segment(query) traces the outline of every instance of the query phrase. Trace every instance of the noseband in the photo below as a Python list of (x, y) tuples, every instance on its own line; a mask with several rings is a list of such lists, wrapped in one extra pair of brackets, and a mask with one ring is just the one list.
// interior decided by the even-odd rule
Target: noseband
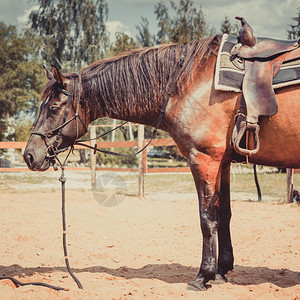
[[(80, 97), (79, 95), (78, 99), (77, 104), (75, 109), (72, 99), (73, 97), (72, 92), (72, 88), (70, 92), (64, 89), (59, 89), (59, 92), (62, 93), (68, 97), (67, 101), (67, 105), (61, 125), (49, 131), (45, 132), (34, 132), (36, 131), (31, 132), (31, 135), (38, 135), (44, 138), (47, 146), (46, 153), (46, 157), (50, 158), (50, 162), (54, 163), (55, 159), (59, 153), (66, 151), (69, 148), (67, 147), (60, 149), (57, 148), (59, 141), (61, 137), (63, 128), (74, 120), (76, 121), (76, 138), (74, 142), (79, 138), (79, 133), (78, 118), (81, 123), (86, 133), (88, 130), (82, 118), (79, 113)], [(71, 104), (75, 112), (74, 116), (67, 120)], [(49, 138), (53, 137), (57, 131), (56, 137), (53, 143), (51, 145)], [(82, 76), (78, 75), (79, 79), (79, 83), (81, 87), (81, 77)]]

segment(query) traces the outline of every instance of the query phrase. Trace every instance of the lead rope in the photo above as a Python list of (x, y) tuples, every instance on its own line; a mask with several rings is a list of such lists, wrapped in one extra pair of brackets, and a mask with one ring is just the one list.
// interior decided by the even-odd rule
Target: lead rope
[(81, 282), (78, 279), (74, 274), (71, 269), (70, 266), (67, 252), (66, 233), (66, 223), (65, 204), (65, 185), (66, 179), (64, 175), (64, 167), (62, 164), (61, 169), (61, 175), (59, 179), (60, 183), (61, 181), (62, 199), (62, 217), (63, 237), (63, 245), (64, 257), (66, 266), (69, 273), (76, 283), (79, 289), (83, 289)]
[[(55, 160), (56, 159), (60, 166), (61, 170), (61, 175), (59, 179), (61, 183), (62, 199), (62, 205), (61, 209), (62, 213), (62, 219), (63, 239), (63, 246), (64, 256), (66, 267), (69, 273), (73, 279), (76, 283), (79, 289), (83, 289), (81, 282), (78, 279), (74, 274), (71, 269), (69, 262), (67, 251), (66, 229), (66, 225), (65, 202), (65, 185), (66, 179), (64, 175), (65, 165), (66, 162), (70, 154), (73, 149), (73, 147), (71, 147), (63, 163), (61, 163), (61, 162), (55, 153), (54, 157), (50, 158), (53, 160), (51, 162), (55, 171), (56, 170), (58, 169), (56, 165)], [(16, 287), (30, 285), (41, 286), (50, 288), (58, 291), (61, 290), (67, 291), (70, 289), (60, 287), (45, 283), (41, 282), (32, 282), (24, 283), (12, 277), (8, 276), (1, 276), (0, 280), (6, 280), (4, 279), (10, 280), (13, 282)]]
[(59, 167), (61, 168), (61, 175), (59, 179), (60, 183), (61, 181), (62, 202), (61, 213), (62, 211), (62, 220), (63, 240), (63, 246), (64, 256), (66, 267), (69, 273), (73, 279), (76, 283), (79, 289), (83, 289), (83, 287), (81, 283), (78, 279), (74, 274), (71, 269), (69, 262), (67, 250), (67, 240), (66, 223), (65, 202), (65, 187), (66, 179), (64, 173), (66, 163), (68, 158), (70, 154), (73, 150), (73, 146), (72, 146), (69, 151), (66, 157), (62, 163), (59, 159), (56, 153), (54, 153), (54, 157), (52, 159), (52, 163), (54, 170), (57, 170), (56, 161), (59, 163)]
[(38, 282), (32, 282), (24, 283), (12, 277), (8, 276), (2, 276), (4, 277), (0, 277), (0, 280), (6, 280), (4, 279), (11, 280), (13, 282), (16, 287), (29, 285), (42, 286), (46, 287), (59, 291), (59, 290), (63, 290), (67, 291), (69, 289), (67, 289), (60, 287), (52, 285), (46, 283)]

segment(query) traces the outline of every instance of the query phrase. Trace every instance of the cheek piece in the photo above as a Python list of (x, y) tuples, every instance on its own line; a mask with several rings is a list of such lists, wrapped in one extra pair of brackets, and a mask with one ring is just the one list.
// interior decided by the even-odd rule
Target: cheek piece
[[(46, 157), (48, 157), (50, 161), (53, 165), (55, 170), (57, 167), (55, 164), (55, 159), (59, 160), (57, 156), (60, 153), (65, 151), (69, 148), (67, 147), (60, 149), (56, 148), (61, 137), (62, 132), (63, 128), (74, 120), (76, 121), (76, 138), (74, 142), (78, 139), (79, 135), (79, 129), (78, 120), (80, 121), (86, 133), (88, 131), (86, 126), (82, 118), (79, 113), (79, 98), (75, 109), (72, 100), (72, 93), (64, 89), (59, 89), (59, 91), (68, 97), (67, 101), (67, 105), (61, 125), (47, 132), (43, 132), (33, 131), (30, 135), (38, 135), (44, 138), (47, 147), (46, 152)], [(71, 104), (75, 112), (74, 116), (67, 120)], [(49, 139), (56, 135), (54, 142), (53, 141), (52, 145)], [(73, 144), (71, 148), (72, 149), (74, 144)]]

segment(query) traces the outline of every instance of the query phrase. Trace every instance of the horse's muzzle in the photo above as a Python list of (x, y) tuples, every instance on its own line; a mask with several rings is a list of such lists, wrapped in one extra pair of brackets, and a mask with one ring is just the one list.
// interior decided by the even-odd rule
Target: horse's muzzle
[(37, 152), (33, 149), (27, 148), (26, 146), (23, 157), (29, 169), (33, 171), (46, 171), (50, 166), (50, 160), (47, 156), (46, 158), (45, 152), (43, 155), (40, 155), (39, 151)]

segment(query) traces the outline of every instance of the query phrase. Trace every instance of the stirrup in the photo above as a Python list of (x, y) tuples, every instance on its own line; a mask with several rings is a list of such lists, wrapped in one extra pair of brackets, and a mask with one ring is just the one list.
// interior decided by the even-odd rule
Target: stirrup
[[(260, 145), (259, 138), (259, 134), (260, 126), (257, 124), (247, 123), (247, 122), (244, 115), (239, 115), (235, 124), (234, 129), (232, 136), (232, 144), (234, 149), (238, 154), (246, 156), (250, 156), (255, 154), (259, 151)], [(246, 132), (246, 135), (249, 131), (254, 133), (254, 149), (250, 150), (246, 148), (243, 148), (240, 145), (242, 138)], [(246, 141), (246, 147), (247, 147), (248, 142)], [(247, 141), (248, 137), (247, 135), (246, 139)]]

